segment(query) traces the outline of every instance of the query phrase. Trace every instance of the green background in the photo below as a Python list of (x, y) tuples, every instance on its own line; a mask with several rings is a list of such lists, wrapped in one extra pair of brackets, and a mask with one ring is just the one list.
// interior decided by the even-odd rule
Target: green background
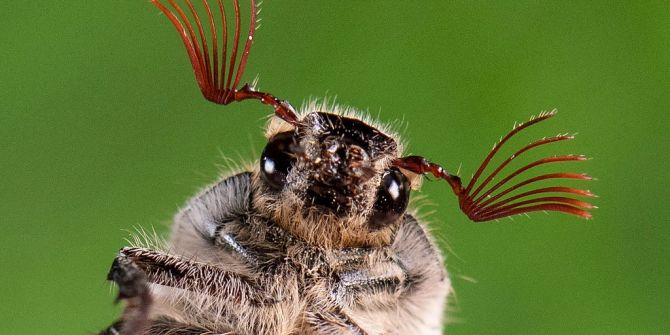
[[(260, 74), (260, 88), (299, 105), (310, 97), (337, 96), (337, 102), (368, 110), (385, 122), (403, 118), (410, 151), (441, 163), (468, 179), (495, 140), (517, 122), (543, 110), (559, 109), (559, 116), (525, 133), (514, 145), (559, 132), (579, 132), (578, 139), (566, 144), (556, 144), (527, 156), (526, 162), (543, 154), (584, 153), (595, 159), (584, 163), (559, 165), (565, 171), (588, 172), (600, 179), (585, 186), (599, 195), (594, 221), (587, 221), (561, 214), (539, 214), (484, 224), (471, 224), (459, 209), (446, 183), (426, 182), (420, 194), (430, 199), (430, 225), (444, 249), (455, 289), (448, 334), (667, 334), (670, 299), (668, 181), (668, 110), (670, 43), (670, 5), (666, 2), (528, 2), (374, 1), (266, 1), (246, 78)], [(0, 3), (0, 199), (1, 226), (0, 241), (0, 334), (86, 334), (109, 324), (120, 312), (105, 276), (114, 255), (134, 226), (153, 227), (165, 233), (173, 212), (200, 187), (216, 178), (226, 157), (250, 159), (263, 148), (262, 126), (270, 109), (252, 101), (224, 108), (204, 101), (196, 87), (180, 41), (166, 19), (148, 1), (4, 1)]]

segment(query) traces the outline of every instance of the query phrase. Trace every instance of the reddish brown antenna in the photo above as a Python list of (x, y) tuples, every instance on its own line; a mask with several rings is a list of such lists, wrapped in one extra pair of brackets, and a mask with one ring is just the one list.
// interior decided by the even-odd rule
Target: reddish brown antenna
[[(195, 28), (182, 8), (173, 0), (167, 0), (173, 10), (164, 5), (161, 0), (150, 0), (154, 5), (163, 12), (176, 28), (184, 44), (194, 71), (197, 83), (206, 99), (215, 103), (226, 105), (232, 102), (255, 99), (273, 107), (275, 111), (275, 115), (292, 124), (296, 124), (298, 120), (294, 109), (287, 101), (281, 100), (268, 93), (258, 92), (249, 83), (238, 88), (245, 69), (257, 24), (257, 14), (258, 8), (255, 0), (251, 0), (251, 16), (246, 40), (238, 64), (237, 61), (241, 31), (241, 21), (239, 0), (234, 0), (233, 4), (235, 16), (233, 38), (230, 55), (228, 60), (228, 27), (226, 13), (222, 0), (217, 0), (218, 8), (221, 18), (222, 43), (219, 50), (217, 31), (212, 9), (207, 0), (201, 0), (207, 13), (206, 17), (210, 32), (211, 50), (207, 42), (207, 37), (200, 16), (190, 0), (184, 0), (195, 22)], [(197, 37), (194, 29), (198, 31)]]
[(528, 164), (514, 171), (491, 187), (486, 188), (498, 173), (512, 161), (531, 149), (550, 143), (573, 139), (572, 135), (560, 135), (542, 138), (523, 147), (510, 156), (498, 166), (473, 190), (476, 183), (492, 159), (504, 144), (515, 135), (524, 129), (554, 116), (556, 112), (542, 113), (537, 117), (516, 126), (496, 144), (484, 160), (466, 187), (462, 185), (459, 177), (450, 174), (440, 166), (430, 162), (421, 156), (411, 156), (400, 158), (394, 161), (394, 165), (413, 172), (422, 174), (429, 173), (448, 182), (459, 199), (460, 209), (473, 221), (487, 221), (518, 214), (539, 211), (558, 211), (590, 219), (592, 215), (587, 211), (597, 207), (589, 203), (569, 197), (561, 196), (536, 196), (548, 193), (555, 193), (588, 197), (595, 196), (589, 191), (570, 187), (556, 186), (535, 189), (505, 198), (508, 194), (523, 187), (542, 180), (561, 179), (592, 180), (589, 175), (578, 173), (566, 173), (562, 172), (545, 174), (524, 180), (495, 193), (513, 178), (537, 166), (550, 163), (572, 161), (582, 161), (587, 159), (582, 155), (568, 155), (547, 157)]

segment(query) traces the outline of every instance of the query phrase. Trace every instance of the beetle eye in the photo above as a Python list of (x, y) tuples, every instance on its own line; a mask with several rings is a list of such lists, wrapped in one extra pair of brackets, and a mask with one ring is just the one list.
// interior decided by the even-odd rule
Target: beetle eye
[(369, 220), (369, 224), (372, 229), (380, 229), (393, 222), (405, 213), (408, 203), (410, 191), (410, 186), (406, 177), (396, 168), (392, 168), (384, 173), (381, 183), (378, 190), (377, 195), (372, 214)]
[(285, 132), (274, 136), (266, 146), (262, 154), (260, 164), (261, 176), (268, 186), (276, 190), (280, 190), (285, 185), (286, 177), (292, 166), (295, 158), (290, 149), (294, 146), (295, 140), (293, 132)]

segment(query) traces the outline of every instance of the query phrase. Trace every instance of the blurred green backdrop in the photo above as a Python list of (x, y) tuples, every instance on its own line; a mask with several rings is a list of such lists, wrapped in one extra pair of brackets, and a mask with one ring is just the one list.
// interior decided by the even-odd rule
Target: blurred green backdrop
[[(543, 110), (560, 109), (558, 117), (528, 132), (516, 146), (537, 136), (579, 131), (578, 140), (546, 149), (546, 153), (586, 153), (595, 159), (579, 165), (565, 165), (566, 170), (590, 173), (600, 179), (585, 186), (600, 195), (594, 221), (585, 221), (562, 214), (540, 214), (485, 224), (471, 224), (457, 209), (456, 202), (445, 183), (426, 182), (421, 194), (431, 199), (431, 226), (446, 251), (455, 290), (448, 334), (660, 334), (668, 332), (669, 282), (668, 133), (670, 42), (670, 6), (667, 2), (561, 1), (552, 2), (350, 1), (266, 1), (246, 77), (260, 76), (260, 87), (298, 105), (308, 97), (337, 96), (337, 102), (368, 110), (386, 121), (404, 119), (411, 153), (423, 154), (455, 171), (462, 163), (462, 174), (467, 180), (494, 141), (516, 122)], [(153, 227), (164, 233), (176, 209), (201, 186), (217, 178), (224, 156), (252, 158), (264, 145), (261, 129), (269, 109), (252, 102), (223, 108), (202, 100), (181, 44), (172, 26), (148, 1), (41, 1), (1, 1), (0, 66), (0, 165), (1, 179), (0, 334), (87, 334), (109, 324), (119, 312), (105, 278), (110, 262), (134, 226)]]

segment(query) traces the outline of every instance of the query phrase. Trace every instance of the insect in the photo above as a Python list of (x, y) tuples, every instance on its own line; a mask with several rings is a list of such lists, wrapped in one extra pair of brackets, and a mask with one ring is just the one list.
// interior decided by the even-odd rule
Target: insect
[(222, 105), (252, 99), (272, 107), (275, 112), (266, 129), (267, 144), (255, 168), (225, 176), (187, 202), (175, 218), (170, 239), (165, 243), (139, 243), (122, 249), (114, 261), (107, 278), (117, 284), (126, 306), (120, 319), (100, 334), (441, 334), (443, 326), (443, 310), (451, 286), (439, 252), (421, 222), (407, 209), (411, 192), (425, 174), (447, 182), (458, 199), (461, 210), (473, 221), (487, 221), (532, 211), (557, 211), (589, 219), (594, 206), (576, 197), (591, 197), (591, 192), (563, 185), (524, 190), (538, 181), (567, 179), (590, 180), (587, 174), (562, 172), (543, 174), (514, 183), (510, 180), (540, 165), (586, 159), (579, 155), (550, 156), (527, 164), (494, 182), (508, 164), (534, 148), (574, 138), (568, 134), (542, 138), (524, 146), (485, 175), (484, 171), (503, 145), (516, 134), (555, 115), (547, 112), (517, 126), (495, 145), (468, 183), (421, 156), (404, 156), (397, 134), (349, 109), (310, 102), (298, 112), (288, 103), (249, 84), (240, 85), (256, 30), (257, 3), (251, 0), (250, 27), (243, 38), (239, 0), (230, 3), (201, 1), (206, 13), (202, 18), (190, 0), (182, 7), (173, 0), (151, 1), (174, 25), (185, 46), (199, 86), (205, 98)]

